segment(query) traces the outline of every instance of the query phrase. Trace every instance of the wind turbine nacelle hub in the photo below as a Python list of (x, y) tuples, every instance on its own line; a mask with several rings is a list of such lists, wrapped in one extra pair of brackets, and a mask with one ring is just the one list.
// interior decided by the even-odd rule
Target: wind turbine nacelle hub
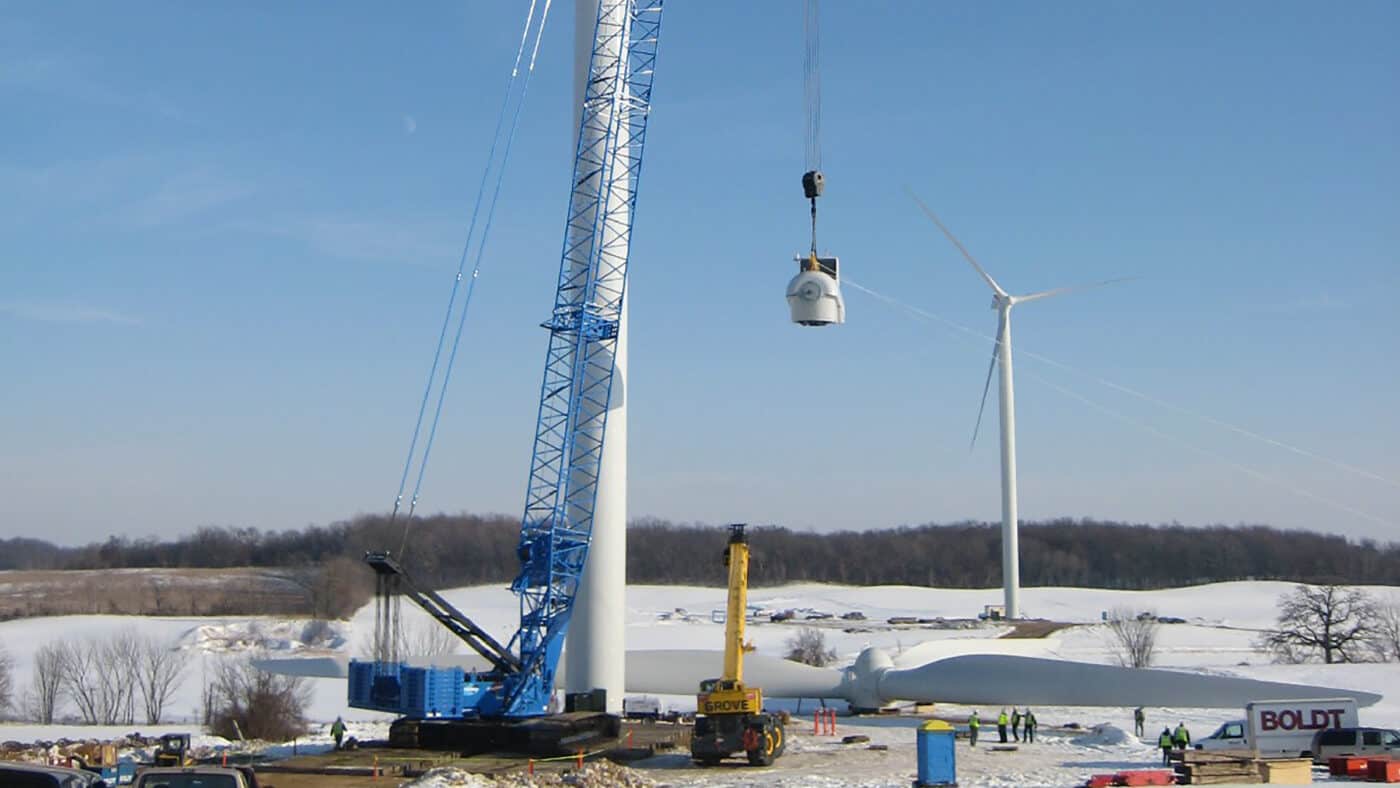
[(878, 709), (886, 705), (891, 700), (883, 695), (880, 685), (883, 676), (895, 667), (893, 661), (887, 652), (877, 647), (867, 647), (858, 656), (852, 665), (843, 671), (841, 686), (842, 694), (854, 709)]
[(792, 322), (806, 326), (823, 326), (844, 323), (844, 301), (840, 291), (838, 261), (836, 257), (824, 258), (798, 257), (800, 271), (788, 283), (786, 295)]

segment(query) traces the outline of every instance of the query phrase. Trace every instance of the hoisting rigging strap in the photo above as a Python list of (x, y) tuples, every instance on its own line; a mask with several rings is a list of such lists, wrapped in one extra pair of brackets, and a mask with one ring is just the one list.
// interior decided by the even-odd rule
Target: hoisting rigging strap
[(805, 172), (802, 179), (805, 198), (810, 200), (811, 226), (811, 246), (807, 270), (819, 270), (817, 259), (817, 198), (823, 193), (824, 177), (821, 171), (821, 147), (820, 142), (821, 120), (821, 94), (819, 65), (820, 43), (819, 27), (820, 7), (819, 0), (805, 0), (804, 17), (805, 48), (804, 53), (804, 86), (805, 108), (804, 140), (805, 144)]

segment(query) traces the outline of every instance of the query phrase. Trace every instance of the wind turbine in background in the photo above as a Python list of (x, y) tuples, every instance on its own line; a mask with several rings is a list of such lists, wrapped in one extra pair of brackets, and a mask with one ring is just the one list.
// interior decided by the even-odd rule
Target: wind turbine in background
[(1015, 416), (1010, 314), (1013, 306), (1066, 293), (1125, 281), (1129, 278), (1114, 279), (1083, 286), (1063, 287), (1025, 295), (1011, 295), (981, 266), (931, 209), (911, 192), (912, 197), (926, 215), (958, 250), (993, 291), (992, 308), (998, 311), (998, 328), (972, 439), (974, 446), (980, 428), (993, 371), (999, 367), (999, 401), (1000, 405), (1003, 556), (1002, 560), (1005, 616), (1009, 619), (1020, 619), (1019, 592), (1019, 561), (1016, 458), (1015, 447)]

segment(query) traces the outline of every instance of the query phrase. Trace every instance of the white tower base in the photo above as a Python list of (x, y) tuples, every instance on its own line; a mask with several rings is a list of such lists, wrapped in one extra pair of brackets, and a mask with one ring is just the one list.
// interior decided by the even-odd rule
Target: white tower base
[[(627, 310), (624, 298), (614, 360), (614, 375), (598, 484), (590, 549), (574, 605), (565, 650), (565, 691), (569, 693), (605, 689), (608, 711), (620, 714), (625, 686), (627, 443), (627, 419), (626, 408)], [(574, 131), (578, 131), (594, 39), (598, 9), (598, 0), (575, 0)], [(615, 184), (611, 200), (614, 210), (625, 210), (627, 195), (617, 193)], [(618, 41), (619, 57), (626, 57), (626, 48)]]

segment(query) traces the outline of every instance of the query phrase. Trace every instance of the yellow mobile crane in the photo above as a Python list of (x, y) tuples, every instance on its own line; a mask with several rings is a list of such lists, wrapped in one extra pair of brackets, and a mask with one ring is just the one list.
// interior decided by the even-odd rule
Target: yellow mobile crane
[(751, 766), (769, 766), (785, 749), (784, 727), (779, 716), (763, 712), (762, 689), (743, 684), (743, 653), (753, 648), (743, 642), (747, 597), (749, 550), (744, 524), (729, 525), (731, 533), (723, 555), (728, 571), (728, 594), (723, 677), (701, 681), (697, 698), (697, 715), (691, 743), (692, 758), (701, 765), (714, 765), (724, 758), (744, 752)]

